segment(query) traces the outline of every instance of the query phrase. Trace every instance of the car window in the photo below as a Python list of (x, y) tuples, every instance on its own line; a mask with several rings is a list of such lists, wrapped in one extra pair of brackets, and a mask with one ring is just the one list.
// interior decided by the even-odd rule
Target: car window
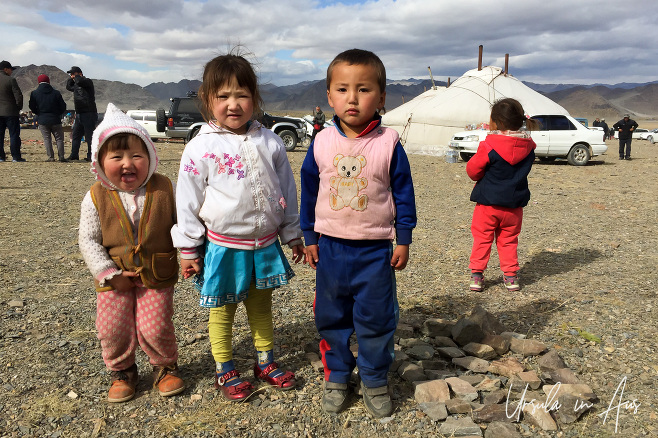
[(156, 120), (156, 116), (151, 114), (146, 114), (144, 120), (147, 121), (151, 121), (155, 122)]
[(549, 129), (548, 117), (544, 116), (535, 116), (531, 118), (541, 123), (540, 124), (540, 129), (541, 131), (545, 131)]
[(179, 101), (178, 112), (181, 113), (198, 113), (199, 109), (197, 105), (197, 100), (195, 99), (182, 99)]
[(577, 129), (566, 117), (562, 116), (550, 116), (550, 130), (575, 130)]

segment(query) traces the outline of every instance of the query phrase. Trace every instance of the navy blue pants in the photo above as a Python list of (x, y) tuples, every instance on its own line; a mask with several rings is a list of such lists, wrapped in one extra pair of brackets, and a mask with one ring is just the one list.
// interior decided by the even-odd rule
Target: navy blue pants
[(5, 131), (9, 130), (10, 146), (10, 152), (13, 159), (21, 159), (21, 148), (20, 127), (19, 116), (0, 116), (0, 159), (6, 160), (6, 154), (4, 148)]
[[(325, 370), (325, 380), (337, 383), (348, 383), (353, 369), (357, 364), (361, 379), (366, 387), (380, 387), (388, 384), (387, 374), (394, 355), (393, 345), (399, 314), (394, 270), (390, 265), (392, 254), (392, 244), (389, 240), (366, 241), (354, 241), (322, 236), (319, 241), (319, 258), (316, 275), (316, 291), (314, 307), (316, 327), (321, 337), (320, 350)], [(355, 332), (358, 343), (358, 357), (355, 361), (350, 348), (350, 336)]]
[(629, 139), (619, 139), (619, 157), (622, 158), (630, 158), (631, 154), (631, 146), (632, 138), (627, 138)]
[(98, 117), (97, 113), (78, 113), (76, 117), (72, 130), (72, 150), (69, 159), (79, 159), (79, 152), (83, 135), (87, 145), (87, 158), (91, 160), (91, 151), (92, 135), (97, 123)]

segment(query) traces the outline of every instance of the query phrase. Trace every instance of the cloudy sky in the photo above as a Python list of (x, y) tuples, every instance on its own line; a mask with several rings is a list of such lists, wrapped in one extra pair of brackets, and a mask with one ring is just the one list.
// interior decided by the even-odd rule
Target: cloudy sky
[(437, 80), (456, 79), (466, 70), (477, 67), (478, 45), (484, 45), (483, 64), (503, 67), (505, 53), (510, 54), (510, 73), (522, 80), (543, 83), (595, 83), (646, 82), (658, 80), (658, 3), (654, 0), (637, 1), (601, 0), (499, 0), (495, 1), (473, 0), (278, 0), (110, 0), (21, 0), (3, 2), (0, 14), (0, 57), (16, 65), (54, 65), (65, 71), (73, 65), (79, 65), (88, 77), (147, 85), (154, 82), (177, 82), (182, 79), (199, 79), (205, 62), (239, 44), (251, 52), (262, 82), (283, 85), (324, 78), (327, 65), (338, 52), (355, 47), (375, 51), (386, 64), (388, 78), (429, 78), (428, 65)]

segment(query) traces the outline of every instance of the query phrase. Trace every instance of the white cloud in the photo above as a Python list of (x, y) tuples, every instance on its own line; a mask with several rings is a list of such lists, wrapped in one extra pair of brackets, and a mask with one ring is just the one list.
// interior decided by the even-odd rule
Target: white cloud
[[(465, 70), (476, 67), (478, 44), (484, 44), (484, 64), (503, 66), (505, 53), (510, 53), (510, 72), (521, 79), (542, 82), (593, 82), (650, 81), (658, 79), (658, 35), (654, 19), (658, 14), (656, 2), (583, 0), (577, 2), (564, 0), (519, 2), (515, 0), (499, 0), (493, 3), (470, 0), (451, 2), (419, 0), (372, 0), (349, 6), (317, 0), (292, 0), (277, 2), (260, 0), (158, 1), (153, 0), (100, 2), (84, 0), (27, 0), (3, 5), (0, 27), (3, 37), (0, 44), (3, 57), (18, 65), (33, 64), (53, 64), (65, 70), (76, 62), (92, 77), (135, 82), (145, 86), (153, 80), (199, 79), (204, 62), (238, 44), (246, 46), (255, 55), (260, 76), (272, 83), (281, 85), (323, 77), (328, 63), (340, 51), (356, 47), (372, 50), (383, 59), (390, 78), (427, 77), (430, 65), (436, 80), (457, 79)], [(276, 55), (282, 51), (291, 55), (285, 60)], [(44, 19), (58, 14), (63, 18), (53, 21)]]

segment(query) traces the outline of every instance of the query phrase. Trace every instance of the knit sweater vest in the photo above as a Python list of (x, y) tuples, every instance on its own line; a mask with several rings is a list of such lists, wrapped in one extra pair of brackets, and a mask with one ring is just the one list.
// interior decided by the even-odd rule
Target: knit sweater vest
[(374, 240), (387, 239), (392, 240), (395, 236), (395, 207), (390, 185), (390, 167), (394, 149), (399, 139), (397, 132), (391, 129), (380, 126), (362, 137), (348, 138), (341, 135), (337, 129), (326, 129), (317, 134), (314, 145), (314, 157), (319, 169), (320, 181), (315, 211), (316, 215), (315, 232), (334, 237), (355, 240)]
[[(150, 289), (160, 289), (174, 285), (178, 279), (178, 267), (177, 251), (173, 246), (170, 230), (175, 223), (175, 205), (171, 181), (166, 177), (155, 173), (150, 179), (145, 188), (145, 198), (143, 211), (140, 218), (137, 239), (135, 239), (132, 226), (117, 191), (104, 188), (98, 181), (91, 188), (92, 200), (99, 214), (102, 234), (102, 243), (119, 269), (138, 273), (144, 286)], [(101, 287), (96, 279), (96, 291), (112, 290), (111, 286)]]

